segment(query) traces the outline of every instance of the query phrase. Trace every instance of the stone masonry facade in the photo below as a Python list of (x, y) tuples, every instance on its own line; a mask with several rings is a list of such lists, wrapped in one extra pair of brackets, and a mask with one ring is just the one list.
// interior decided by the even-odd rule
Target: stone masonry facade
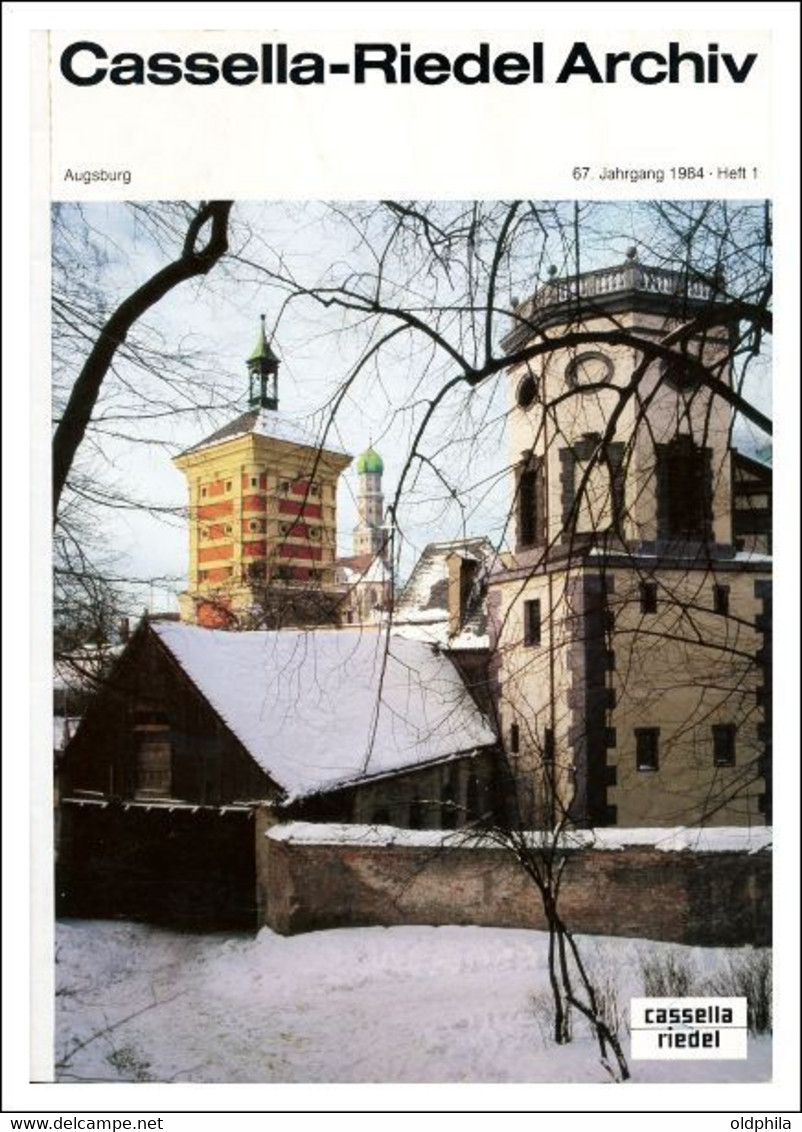
[[(338, 927), (455, 924), (541, 929), (546, 927), (537, 892), (513, 857), (500, 848), (295, 843), (263, 836), (257, 838), (257, 873), (260, 890), (260, 921), (283, 935)], [(628, 847), (621, 850), (578, 849), (569, 851), (563, 882), (562, 913), (575, 932), (644, 938), (696, 945), (768, 945), (771, 931), (771, 851), (735, 852), (660, 851), (650, 847)]]

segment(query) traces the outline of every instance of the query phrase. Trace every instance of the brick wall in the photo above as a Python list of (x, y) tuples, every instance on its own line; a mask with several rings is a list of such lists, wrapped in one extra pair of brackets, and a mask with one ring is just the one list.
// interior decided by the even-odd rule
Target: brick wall
[[(283, 934), (338, 927), (410, 924), (474, 924), (488, 926), (545, 928), (537, 892), (515, 861), (504, 850), (462, 847), (434, 849), (416, 846), (296, 843), (257, 836), (257, 874), (259, 878), (261, 922)], [(564, 876), (561, 908), (568, 926), (579, 932), (638, 937), (700, 945), (769, 944), (771, 932), (771, 853), (662, 851), (633, 846), (619, 851), (570, 850)]]

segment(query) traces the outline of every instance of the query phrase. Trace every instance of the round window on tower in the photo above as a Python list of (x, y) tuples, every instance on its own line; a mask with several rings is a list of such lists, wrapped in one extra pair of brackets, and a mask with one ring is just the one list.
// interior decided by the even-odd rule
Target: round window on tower
[(697, 388), (701, 380), (701, 371), (697, 367), (699, 360), (685, 357), (679, 356), (675, 359), (662, 359), (660, 363), (660, 372), (661, 380), (668, 383), (673, 388), (680, 391)]
[(613, 374), (613, 365), (609, 358), (599, 352), (588, 352), (576, 356), (567, 366), (565, 372), (566, 381), (570, 388), (580, 388), (586, 386), (592, 386), (609, 382)]
[(537, 398), (538, 390), (538, 382), (533, 374), (529, 373), (519, 382), (516, 392), (516, 400), (519, 407), (525, 410), (531, 407)]

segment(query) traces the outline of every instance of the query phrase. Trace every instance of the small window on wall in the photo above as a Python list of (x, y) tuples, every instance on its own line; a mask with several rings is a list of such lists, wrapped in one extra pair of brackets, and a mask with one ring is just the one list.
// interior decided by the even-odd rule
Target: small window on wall
[(712, 726), (714, 761), (714, 766), (718, 767), (735, 766), (735, 745), (736, 727), (731, 724), (718, 724)]
[(524, 646), (533, 647), (541, 645), (541, 604), (539, 599), (524, 601), (523, 609), (524, 617)]
[(207, 486), (206, 488), (205, 486), (201, 488), (201, 497), (205, 498), (207, 495)]
[(309, 535), (310, 539), (315, 540), (320, 540), (320, 529), (316, 527), (310, 527), (309, 530)]
[(249, 520), (249, 530), (252, 532), (258, 532), (262, 530), (262, 523), (258, 520)]
[(309, 489), (309, 493), (311, 496), (315, 496), (319, 495), (320, 489), (318, 483), (311, 483)]
[(657, 583), (653, 582), (640, 582), (640, 605), (641, 613), (646, 614), (653, 614), (657, 612), (658, 601), (657, 592)]
[(205, 540), (209, 538), (209, 533), (208, 529), (202, 527), (201, 532), (201, 538)]
[(553, 764), (555, 759), (555, 740), (553, 728), (546, 728), (544, 732), (543, 751), (543, 761), (548, 764)]
[(417, 791), (410, 802), (409, 813), (409, 827), (412, 829), (421, 829), (423, 826), (423, 802)]
[(516, 400), (519, 407), (525, 410), (531, 407), (537, 398), (538, 388), (537, 379), (529, 372), (519, 383), (516, 392)]
[(520, 750), (520, 728), (518, 723), (512, 723), (510, 727), (510, 752), (513, 754), (518, 754)]
[(473, 822), (478, 821), (481, 816), (481, 806), (480, 802), (481, 788), (480, 782), (476, 771), (471, 770), (468, 776), (466, 787), (466, 817), (469, 822)]
[(450, 773), (442, 786), (441, 793), (441, 828), (446, 829), (455, 829), (458, 823), (457, 802), (457, 792), (455, 783)]
[(227, 480), (225, 484), (225, 488), (226, 492), (230, 492), (232, 491), (233, 483), (231, 480)]
[(233, 531), (233, 529), (232, 525), (228, 524), (225, 527), (225, 534), (227, 535), (231, 535)]
[(659, 770), (659, 728), (635, 728), (636, 744), (636, 764), (638, 772), (651, 772)]
[(533, 466), (527, 466), (520, 473), (518, 483), (518, 539), (521, 547), (533, 547), (541, 541), (540, 516), (542, 485), (542, 463), (537, 463)]
[(258, 477), (254, 476), (250, 476), (250, 486), (253, 487), (257, 487), (258, 485)]
[(725, 585), (713, 585), (713, 609), (716, 614), (723, 616), (729, 616), (729, 599), (730, 587)]
[(285, 480), (281, 480), (279, 483), (279, 490), (282, 492), (289, 492), (290, 488), (289, 481)]
[(135, 782), (135, 791), (137, 796), (154, 798), (171, 796), (172, 754), (169, 725), (161, 712), (145, 714), (141, 711), (137, 713), (134, 732), (136, 741)]

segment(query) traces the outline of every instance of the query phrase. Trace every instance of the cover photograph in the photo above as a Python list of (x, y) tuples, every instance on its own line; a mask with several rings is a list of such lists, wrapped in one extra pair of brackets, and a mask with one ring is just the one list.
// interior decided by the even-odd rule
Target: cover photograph
[[(30, 592), (29, 765), (6, 765), (6, 800), (31, 795), (30, 815), (14, 803), (6, 825), (31, 858), (11, 884), (31, 929), (30, 978), (18, 980), (31, 1035), (6, 1066), (13, 1111), (223, 1112), (328, 1111), (716, 1112), (784, 1120), (798, 1088), (798, 1022), (788, 1013), (796, 963), (796, 650), (788, 572), (795, 541), (798, 383), (792, 373), (793, 179), (775, 139), (796, 112), (778, 106), (777, 73), (795, 17), (781, 4), (750, 24), (703, 5), (683, 23), (663, 4), (635, 31), (623, 8), (510, 5), (508, 24), (360, 6), (347, 23), (290, 3), (265, 14), (234, 4), (228, 30), (202, 31), (170, 4), (160, 31), (128, 5), (109, 20), (30, 30), (31, 145), (30, 453), (21, 427), (7, 449), (30, 468)], [(773, 352), (775, 276), (782, 298)]]

